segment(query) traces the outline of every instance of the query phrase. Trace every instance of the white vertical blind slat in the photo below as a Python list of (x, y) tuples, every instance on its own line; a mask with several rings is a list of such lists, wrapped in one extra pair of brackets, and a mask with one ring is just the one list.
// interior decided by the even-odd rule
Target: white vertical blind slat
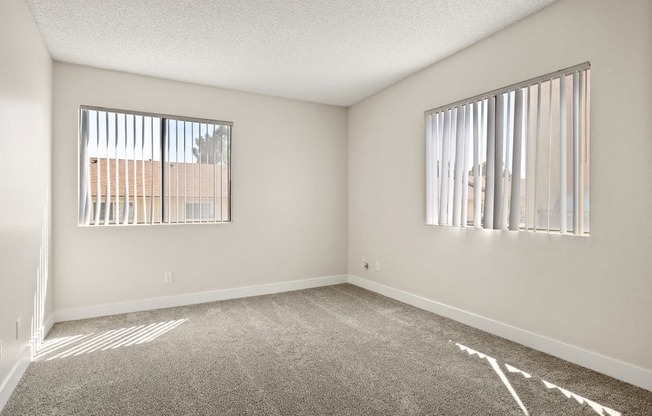
[[(165, 155), (165, 159), (167, 166), (167, 174), (164, 174), (164, 178), (166, 178), (167, 182), (167, 206), (166, 204), (164, 211), (167, 215), (167, 223), (170, 224), (172, 215), (171, 214), (171, 179), (170, 175), (171, 165), (171, 146), (170, 123), (170, 119), (165, 119), (166, 126), (165, 131), (165, 137), (164, 137), (166, 149)], [(165, 204), (165, 200), (161, 203)]]
[[(191, 216), (189, 222), (194, 223), (196, 218), (195, 211), (196, 203), (195, 205), (196, 199), (195, 194), (196, 176), (194, 171), (195, 167), (193, 161), (192, 151), (191, 153), (190, 160), (191, 167), (190, 165), (191, 175), (190, 174), (191, 189), (190, 194), (191, 200), (190, 204), (191, 210)], [(190, 149), (192, 150), (194, 134), (194, 122), (190, 122)]]
[(479, 120), (479, 139), (480, 159), (479, 159), (481, 197), (480, 205), (481, 217), (481, 226), (485, 228), (484, 223), (486, 204), (487, 191), (486, 186), (487, 181), (488, 157), (488, 124), (489, 100), (485, 99), (481, 101)]
[(514, 115), (514, 106), (513, 93), (511, 92), (506, 94), (505, 99), (505, 113), (504, 117), (505, 121), (504, 129), (505, 145), (504, 167), (503, 172), (503, 192), (501, 206), (501, 225), (500, 229), (507, 230), (508, 228), (510, 196), (511, 192), (511, 180), (510, 176), (512, 172), (512, 152)]
[(202, 135), (201, 132), (202, 127), (202, 123), (198, 123), (198, 139), (199, 139), (197, 148), (198, 158), (198, 181), (199, 187), (198, 185), (199, 209), (199, 221), (197, 222), (202, 222), (203, 218), (202, 213), (203, 213), (202, 204), (203, 206), (202, 199), (202, 168), (203, 164), (202, 160), (203, 154), (203, 146), (201, 144)]
[(81, 112), (80, 159), (80, 172), (79, 176), (80, 184), (79, 216), (81, 225), (89, 225), (91, 216), (92, 205), (91, 192), (91, 180), (89, 148), (89, 114), (88, 110), (82, 110)]
[(533, 231), (538, 231), (537, 201), (538, 183), (537, 177), (539, 168), (539, 145), (541, 133), (541, 116), (542, 94), (541, 82), (539, 82), (537, 86), (536, 130), (535, 134), (534, 153), (534, 173), (533, 182), (534, 186), (533, 205), (534, 212), (533, 213)]
[(106, 153), (106, 157), (105, 159), (106, 167), (105, 190), (104, 225), (108, 225), (110, 221), (111, 195), (111, 180), (110, 157), (109, 150), (110, 146), (109, 133), (109, 116), (108, 112), (105, 112), (105, 119), (104, 123), (105, 125)]
[(486, 123), (487, 145), (487, 151), (485, 197), (484, 220), (483, 227), (489, 229), (494, 229), (494, 213), (495, 179), (496, 139), (496, 132), (495, 128), (496, 118), (496, 96), (488, 97), (488, 105)]
[(480, 160), (480, 147), (479, 138), (480, 114), (482, 102), (480, 101), (474, 103), (473, 116), (473, 161), (474, 177), (473, 181), (474, 185), (473, 187), (474, 193), (473, 199), (474, 203), (474, 227), (478, 229), (481, 225), (481, 198), (482, 182)]
[(441, 220), (442, 195), (441, 191), (442, 187), (442, 163), (443, 153), (444, 131), (444, 126), (445, 112), (439, 112), (437, 118), (436, 153), (437, 151), (436, 158), (437, 161), (436, 172), (438, 182), (437, 185), (437, 198), (436, 202), (437, 208), (437, 218), (435, 219), (438, 225), (445, 225), (440, 222)]
[(434, 205), (433, 200), (434, 188), (433, 183), (435, 178), (434, 175), (434, 164), (432, 159), (433, 153), (433, 138), (432, 123), (433, 115), (427, 114), (425, 121), (426, 147), (425, 152), (426, 150), (426, 224), (433, 224), (433, 217)]
[(188, 208), (187, 197), (188, 192), (187, 169), (187, 164), (188, 166), (187, 158), (187, 154), (186, 131), (187, 127), (186, 125), (186, 121), (183, 121), (183, 136), (184, 158), (184, 188), (183, 186), (184, 194), (184, 203), (183, 205), (184, 217), (183, 223), (187, 223), (188, 215), (187, 206)]
[(455, 176), (455, 164), (457, 156), (456, 151), (456, 145), (455, 140), (457, 132), (457, 125), (458, 109), (454, 108), (451, 112), (451, 118), (449, 144), (449, 164), (447, 169), (448, 171), (448, 190), (447, 213), (447, 225), (453, 225), (454, 215), (454, 188), (455, 184), (454, 180)]
[(519, 230), (520, 226), (520, 194), (522, 171), (522, 166), (523, 126), (523, 112), (524, 90), (520, 88), (516, 93), (514, 109), (514, 122), (513, 135), (514, 135), (512, 171), (511, 193), (509, 227), (510, 230)]
[(147, 217), (146, 185), (145, 170), (146, 172), (145, 165), (145, 117), (141, 117), (141, 158), (140, 162), (141, 168), (141, 175), (143, 203), (143, 222), (146, 223), (148, 222)]
[(462, 204), (463, 170), (464, 154), (464, 142), (465, 110), (465, 106), (460, 106), (457, 110), (455, 145), (454, 181), (453, 226), (461, 226)]
[(470, 104), (465, 107), (464, 134), (463, 133), (464, 146), (464, 151), (462, 181), (462, 214), (461, 225), (465, 228), (468, 224), (468, 207), (469, 175), (469, 167), (472, 151), (472, 132), (471, 128), (472, 124), (472, 104)]
[(552, 170), (552, 131), (553, 127), (552, 106), (552, 102), (553, 80), (550, 80), (549, 83), (548, 106), (548, 127), (549, 131), (548, 138), (548, 164), (547, 187), (547, 195), (546, 208), (547, 216), (546, 231), (550, 233), (551, 211), (551, 188), (552, 182), (551, 178)]
[(440, 211), (439, 225), (448, 225), (448, 215), (447, 217), (448, 209), (447, 205), (448, 199), (448, 190), (449, 182), (448, 178), (449, 174), (449, 157), (450, 153), (449, 149), (450, 143), (450, 129), (452, 110), (447, 110), (444, 117), (443, 124), (442, 157), (441, 170), (442, 168), (441, 185), (440, 208), (439, 213)]
[(505, 114), (504, 101), (505, 95), (502, 94), (496, 98), (495, 131), (495, 147), (494, 198), (494, 220), (493, 229), (502, 229), (502, 218), (503, 188), (504, 180), (503, 175), (505, 170), (504, 153), (505, 140), (504, 133), (504, 118)]
[(124, 204), (122, 224), (128, 224), (128, 220), (130, 215), (130, 211), (129, 207), (130, 201), (129, 193), (130, 189), (129, 177), (128, 154), (128, 135), (127, 116), (125, 113), (124, 118), (124, 149), (125, 159), (124, 163), (125, 169), (125, 195)]
[(225, 156), (224, 155), (224, 137), (222, 133), (222, 128), (220, 128), (220, 136), (219, 134), (220, 139), (219, 143), (220, 147), (220, 222), (224, 222), (224, 214), (223, 209), (224, 203), (223, 176)]
[(133, 153), (134, 157), (133, 164), (133, 192), (133, 219), (132, 224), (138, 224), (138, 202), (137, 181), (138, 183), (137, 174), (137, 157), (136, 153), (137, 143), (136, 117), (135, 115), (134, 115), (132, 116), (133, 132)]
[(100, 139), (99, 116), (99, 112), (95, 110), (96, 126), (96, 190), (96, 196), (95, 207), (94, 224), (99, 225), (100, 218), (101, 200), (101, 184), (100, 161)]
[(585, 71), (579, 71), (579, 112), (580, 116), (579, 131), (579, 138), (580, 142), (579, 147), (579, 173), (578, 186), (575, 191), (578, 196), (578, 233), (583, 236), (584, 233), (584, 168), (583, 168), (585, 160), (584, 154), (585, 150), (585, 142), (584, 138), (585, 132), (585, 95), (586, 91), (585, 84)]
[(560, 233), (564, 235), (567, 231), (567, 217), (568, 213), (567, 200), (567, 127), (566, 77), (564, 76), (560, 78)]
[(216, 208), (217, 210), (217, 168), (216, 170), (217, 163), (216, 140), (217, 130), (216, 125), (213, 124), (212, 143), (212, 148), (211, 150), (213, 154), (213, 190), (212, 213), (212, 221), (215, 222), (217, 221)]
[[(179, 125), (180, 125), (179, 121), (175, 121), (175, 164), (176, 186), (175, 198), (176, 200), (176, 213), (175, 218), (177, 225), (179, 222), (180, 211), (179, 200), (179, 172), (180, 168), (179, 163), (179, 154), (180, 152), (179, 147), (181, 143), (179, 131)], [(185, 188), (184, 193), (185, 195)]]
[(115, 224), (120, 224), (120, 193), (119, 188), (120, 180), (119, 167), (120, 163), (118, 155), (118, 141), (119, 137), (118, 130), (118, 114), (114, 113), (114, 134), (115, 144), (114, 148), (115, 158), (115, 193), (114, 210), (115, 208), (114, 216), (114, 220)]
[(573, 73), (573, 184), (573, 232), (575, 235), (579, 235), (579, 217), (580, 193), (578, 192), (580, 187), (580, 176), (579, 172), (580, 168), (580, 115), (579, 110), (580, 104), (579, 73)]
[(154, 163), (155, 165), (154, 158), (154, 118), (149, 116), (150, 124), (150, 140), (151, 148), (150, 171), (150, 220), (151, 224), (154, 224), (154, 202), (155, 198), (154, 189)]
[(582, 203), (582, 234), (587, 235), (590, 230), (590, 204), (589, 200), (590, 194), (590, 133), (591, 129), (590, 122), (590, 90), (589, 86), (590, 80), (590, 70), (583, 70), (584, 78), (583, 111), (583, 133), (582, 150), (583, 156), (582, 161), (582, 183), (581, 187), (582, 191), (581, 197)]
[(531, 85), (526, 88), (525, 125), (525, 134), (523, 138), (525, 173), (525, 213), (524, 218), (525, 230), (529, 232), (530, 220), (530, 183), (531, 179), (529, 174), (530, 164), (531, 145), (529, 147), (531, 123)]

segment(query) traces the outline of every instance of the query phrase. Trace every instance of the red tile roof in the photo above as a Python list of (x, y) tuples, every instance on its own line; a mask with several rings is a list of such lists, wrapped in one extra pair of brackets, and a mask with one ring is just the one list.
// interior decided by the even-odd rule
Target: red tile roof
[[(137, 196), (148, 196), (161, 197), (161, 161), (135, 161), (122, 159), (90, 158), (90, 178), (91, 196), (96, 196), (98, 187), (97, 180), (99, 167), (99, 187), (101, 196), (106, 196), (107, 178), (110, 182), (110, 196), (125, 196), (125, 186), (128, 178), (129, 184), (128, 196), (134, 197), (134, 184)], [(223, 165), (191, 163), (171, 163), (166, 165), (165, 190), (165, 196), (176, 197), (199, 197), (201, 191), (202, 197), (220, 195), (220, 172), (222, 176), (222, 196), (229, 197), (229, 165)]]

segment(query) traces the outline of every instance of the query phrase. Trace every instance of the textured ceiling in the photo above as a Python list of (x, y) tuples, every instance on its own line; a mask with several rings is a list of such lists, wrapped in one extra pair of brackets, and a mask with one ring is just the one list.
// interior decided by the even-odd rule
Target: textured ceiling
[(140, 0), (26, 0), (55, 60), (188, 82), (316, 102), (348, 106), (442, 59), (552, 3), (557, 0)]

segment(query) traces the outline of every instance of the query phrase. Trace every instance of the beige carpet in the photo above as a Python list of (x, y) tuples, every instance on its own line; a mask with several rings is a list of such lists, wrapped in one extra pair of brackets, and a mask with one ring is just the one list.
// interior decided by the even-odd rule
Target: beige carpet
[(372, 415), (525, 415), (652, 415), (652, 393), (432, 314), (347, 284), (315, 289), (57, 324), (0, 415)]

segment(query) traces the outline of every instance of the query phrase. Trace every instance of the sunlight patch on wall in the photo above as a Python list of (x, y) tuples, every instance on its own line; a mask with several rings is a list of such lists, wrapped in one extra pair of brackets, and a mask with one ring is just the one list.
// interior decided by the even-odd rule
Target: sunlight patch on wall
[[(31, 321), (31, 339), (30, 341), (32, 358), (34, 358), (41, 347), (45, 333), (45, 311), (46, 307), (49, 272), (49, 209), (47, 203), (44, 210), (44, 220), (41, 232), (41, 244), (39, 250), (39, 261), (36, 272), (36, 285), (33, 300), (33, 311)], [(46, 199), (49, 199), (49, 189), (46, 195)]]

